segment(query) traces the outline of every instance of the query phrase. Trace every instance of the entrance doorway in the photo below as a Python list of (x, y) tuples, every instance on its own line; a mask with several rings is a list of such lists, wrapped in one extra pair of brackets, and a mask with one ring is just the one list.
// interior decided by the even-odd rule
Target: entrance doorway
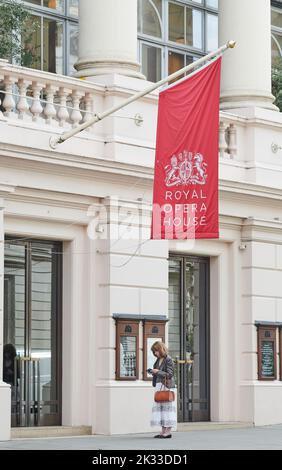
[(178, 422), (210, 421), (210, 375), (209, 352), (209, 258), (175, 256), (171, 255), (169, 263), (169, 352), (176, 364), (176, 379), (178, 391)]
[(62, 312), (61, 305), (62, 265), (62, 244), (58, 242), (14, 240), (7, 238), (5, 242), (4, 301), (4, 339), (3, 380), (11, 384), (12, 392), (12, 407), (11, 411), (12, 423), (13, 427), (46, 426), (61, 425), (61, 340), (62, 336), (61, 327)]

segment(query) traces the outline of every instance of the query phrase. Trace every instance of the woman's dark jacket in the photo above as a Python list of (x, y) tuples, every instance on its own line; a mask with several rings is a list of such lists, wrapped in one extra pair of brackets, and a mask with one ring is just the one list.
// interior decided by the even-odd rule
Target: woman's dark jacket
[(175, 383), (173, 375), (174, 375), (174, 364), (172, 359), (170, 356), (166, 356), (163, 360), (160, 366), (159, 363), (159, 357), (154, 364), (153, 368), (155, 369), (159, 369), (158, 373), (153, 375), (153, 379), (152, 383), (155, 388), (156, 384), (160, 382), (167, 386), (167, 388), (173, 388), (175, 387)]

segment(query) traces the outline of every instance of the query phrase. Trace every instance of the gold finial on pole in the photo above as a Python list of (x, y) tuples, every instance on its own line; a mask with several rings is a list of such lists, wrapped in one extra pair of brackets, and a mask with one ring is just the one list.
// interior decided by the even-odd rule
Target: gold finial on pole
[(236, 44), (236, 41), (232, 40), (230, 40), (229, 42), (228, 40), (227, 47), (230, 48), (235, 48)]

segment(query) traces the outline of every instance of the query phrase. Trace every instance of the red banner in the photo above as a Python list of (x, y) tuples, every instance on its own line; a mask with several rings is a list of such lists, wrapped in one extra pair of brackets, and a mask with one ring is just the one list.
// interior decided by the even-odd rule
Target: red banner
[(153, 213), (151, 239), (219, 238), (218, 215), (218, 146), (221, 57), (189, 76), (159, 93), (159, 102), (153, 203)]

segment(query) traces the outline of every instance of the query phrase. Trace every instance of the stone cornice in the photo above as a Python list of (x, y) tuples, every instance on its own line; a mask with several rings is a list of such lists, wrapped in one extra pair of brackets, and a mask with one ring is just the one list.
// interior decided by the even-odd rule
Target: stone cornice
[(10, 184), (11, 183), (4, 182), (0, 182), (0, 197), (4, 197), (8, 194), (15, 192), (16, 187), (15, 186)]
[[(20, 168), (25, 170), (43, 173), (47, 175), (75, 176), (86, 180), (92, 180), (98, 177), (99, 181), (116, 184), (126, 184), (131, 183), (133, 179), (139, 179), (138, 187), (152, 187), (153, 177), (153, 168), (139, 165), (114, 161), (110, 160), (71, 155), (62, 153), (45, 151), (38, 149), (33, 149), (32, 156), (29, 149), (24, 150), (22, 147), (2, 144), (0, 149), (1, 165), (7, 168)], [(245, 181), (237, 181), (224, 179), (220, 179), (219, 184), (219, 190), (222, 195), (246, 203), (246, 198), (258, 199), (259, 204), (262, 199), (280, 201), (282, 200), (282, 188), (268, 187)], [(5, 184), (5, 192), (14, 192), (12, 182)]]

